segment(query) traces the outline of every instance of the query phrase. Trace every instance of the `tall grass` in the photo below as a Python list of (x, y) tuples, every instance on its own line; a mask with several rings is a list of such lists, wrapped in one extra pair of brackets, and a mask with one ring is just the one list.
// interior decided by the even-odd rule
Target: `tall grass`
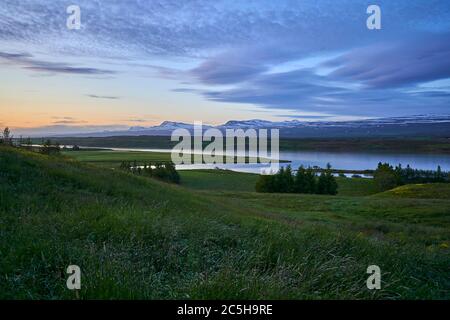
[[(272, 299), (286, 298), (299, 299), (348, 298), (365, 299), (450, 298), (449, 251), (439, 244), (448, 240), (448, 223), (435, 227), (450, 214), (444, 200), (440, 201), (441, 215), (436, 207), (427, 222), (415, 222), (404, 216), (405, 227), (400, 221), (393, 222), (391, 216), (385, 217), (385, 211), (392, 199), (355, 200), (355, 197), (301, 196), (284, 197), (282, 201), (277, 200), (277, 195), (257, 195), (253, 193), (198, 192), (113, 170), (103, 169), (56, 157), (51, 157), (1, 147), (0, 153), (0, 299), (73, 299), (77, 296), (65, 287), (67, 276), (64, 271), (70, 263), (80, 265), (82, 272), (82, 287), (78, 297), (82, 299), (161, 299), (201, 298)], [(409, 235), (400, 242), (361, 233), (364, 217), (370, 217), (372, 211), (381, 224), (395, 225), (395, 233), (406, 232), (414, 223), (430, 230), (422, 240), (417, 242)], [(366, 269), (369, 264), (378, 264), (382, 271), (382, 290), (371, 291), (366, 288)], [(412, 204), (411, 209), (420, 217), (420, 210)], [(343, 221), (332, 215), (336, 212), (344, 217)], [(352, 213), (345, 217), (346, 209)]]

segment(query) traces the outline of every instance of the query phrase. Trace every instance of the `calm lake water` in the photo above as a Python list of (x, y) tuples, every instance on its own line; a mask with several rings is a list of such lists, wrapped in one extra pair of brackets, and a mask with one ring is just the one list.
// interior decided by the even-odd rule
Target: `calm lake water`
[[(297, 169), (300, 165), (325, 167), (327, 163), (331, 164), (333, 168), (339, 169), (358, 170), (375, 169), (379, 161), (387, 162), (393, 165), (402, 164), (404, 167), (409, 164), (413, 168), (420, 169), (435, 170), (439, 164), (442, 170), (446, 171), (450, 171), (450, 155), (422, 154), (406, 154), (382, 153), (344, 152), (297, 151), (280, 151), (280, 159), (285, 160), (290, 160), (293, 169)], [(180, 165), (176, 167), (181, 170), (194, 169), (211, 169), (216, 168), (227, 169), (235, 171), (256, 173), (267, 172), (267, 165), (259, 164), (230, 164), (200, 165), (194, 164), (192, 165)], [(171, 149), (140, 149), (110, 148), (114, 150), (131, 151), (166, 152), (171, 152)], [(281, 163), (283, 167), (289, 163)]]

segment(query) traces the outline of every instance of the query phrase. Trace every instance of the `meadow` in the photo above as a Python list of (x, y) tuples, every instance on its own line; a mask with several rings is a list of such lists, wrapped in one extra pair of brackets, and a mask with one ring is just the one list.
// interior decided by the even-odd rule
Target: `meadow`
[[(281, 137), (280, 142), (280, 150), (288, 151), (293, 150), (344, 152), (371, 152), (429, 154), (450, 154), (450, 146), (448, 137), (405, 137), (394, 135), (398, 137), (370, 138), (372, 137), (360, 138), (316, 138), (312, 137), (308, 138), (291, 138)], [(111, 137), (60, 137), (52, 139), (63, 145), (76, 145), (89, 147), (118, 148), (132, 148), (171, 149), (178, 143), (171, 141), (170, 136), (113, 136)], [(37, 144), (41, 143), (42, 139), (34, 139), (33, 142)]]
[[(368, 179), (339, 178), (340, 193), (336, 196), (287, 194), (259, 194), (252, 191), (254, 175), (215, 170), (181, 172), (181, 186), (168, 184), (149, 178), (137, 176), (90, 161), (86, 163), (67, 156), (49, 156), (0, 146), (0, 299), (7, 299), (331, 299), (450, 299), (449, 243), (450, 239), (450, 189), (434, 184), (414, 186), (377, 194)], [(82, 288), (77, 294), (67, 289), (65, 270), (69, 264), (80, 265), (82, 272)], [(366, 268), (373, 264), (380, 266), (382, 273), (382, 290), (368, 290), (366, 286)]]
[[(62, 154), (71, 158), (73, 158), (79, 161), (93, 164), (109, 168), (118, 168), (123, 161), (128, 162), (135, 162), (139, 165), (143, 165), (149, 163), (158, 163), (171, 162), (171, 153), (167, 152), (130, 151), (104, 150), (96, 150), (92, 151), (87, 149), (82, 151), (63, 151)], [(236, 157), (228, 156), (223, 156), (221, 161), (229, 163), (240, 161), (251, 162), (255, 163), (263, 158), (234, 156)], [(195, 160), (193, 154), (191, 157), (192, 164)], [(288, 162), (283, 160), (279, 160), (280, 162)]]

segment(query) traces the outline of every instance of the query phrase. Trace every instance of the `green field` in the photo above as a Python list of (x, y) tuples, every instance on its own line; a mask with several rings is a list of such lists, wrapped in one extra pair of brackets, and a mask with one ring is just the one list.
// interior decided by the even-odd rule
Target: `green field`
[(150, 162), (154, 163), (159, 162), (166, 162), (171, 161), (171, 157), (170, 153), (158, 152), (132, 151), (118, 151), (105, 150), (101, 151), (63, 151), (62, 154), (68, 157), (76, 159), (78, 161), (85, 162), (93, 164), (110, 168), (118, 167), (122, 161), (126, 161), (131, 162), (135, 161), (138, 163), (146, 163)]
[[(51, 157), (24, 151), (0, 147), (0, 299), (133, 299), (281, 299), (450, 299), (450, 250), (450, 189), (434, 185), (420, 186), (421, 192), (399, 196), (395, 193), (372, 194), (371, 187), (362, 179), (357, 181), (365, 191), (351, 191), (355, 179), (340, 181), (343, 193), (337, 196), (273, 194), (258, 194), (249, 190), (253, 176), (226, 172), (182, 172), (182, 186), (166, 184), (152, 179), (83, 163), (60, 156)], [(78, 264), (82, 271), (82, 288), (77, 296), (66, 288), (66, 269), (69, 264)], [(366, 267), (373, 264), (380, 266), (382, 273), (382, 289), (374, 291), (366, 289)]]
[[(132, 162), (136, 161), (139, 166), (148, 163), (167, 162), (171, 161), (171, 153), (165, 152), (132, 151), (94, 150), (96, 151), (85, 150), (83, 151), (63, 151), (62, 154), (78, 161), (85, 162), (109, 168), (115, 168), (119, 167), (122, 161)], [(227, 157), (223, 156), (223, 162), (230, 163), (238, 161), (252, 162), (256, 163), (257, 159), (253, 157)], [(280, 160), (280, 162), (288, 162), (286, 161)], [(192, 163), (194, 159), (192, 155)]]
[[(280, 140), (280, 150), (302, 150), (319, 151), (342, 152), (386, 152), (424, 154), (450, 154), (450, 146), (449, 139), (444, 137), (431, 137), (415, 138), (411, 137), (357, 138), (282, 138)], [(88, 147), (121, 148), (135, 148), (172, 149), (177, 142), (171, 141), (170, 136), (115, 136), (111, 137), (68, 137), (50, 138), (64, 145), (76, 145)], [(41, 139), (34, 139), (34, 143), (41, 143)]]

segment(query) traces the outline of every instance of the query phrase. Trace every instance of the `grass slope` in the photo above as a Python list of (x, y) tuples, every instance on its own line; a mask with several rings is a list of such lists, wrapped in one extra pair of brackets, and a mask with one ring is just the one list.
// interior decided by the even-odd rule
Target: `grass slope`
[(442, 183), (431, 183), (429, 184), (411, 184), (398, 187), (391, 190), (386, 191), (376, 195), (379, 197), (394, 197), (405, 198), (428, 199), (450, 199), (450, 184)]
[(213, 170), (180, 170), (181, 184), (188, 188), (199, 190), (218, 190), (241, 191), (246, 191), (251, 192), (255, 190), (255, 185), (258, 179), (258, 175), (256, 174), (236, 172), (229, 170), (219, 170), (215, 169)]
[[(198, 192), (113, 170), (100, 168), (65, 159), (0, 148), (0, 294), (0, 298), (37, 299), (74, 298), (74, 293), (65, 288), (65, 270), (69, 264), (78, 264), (82, 270), (82, 287), (79, 297), (83, 299), (140, 298), (241, 298), (245, 299), (274, 298), (312, 299), (317, 298), (386, 298), (395, 299), (418, 298), (450, 299), (449, 251), (445, 245), (450, 238), (450, 201), (444, 200), (318, 196), (308, 195), (263, 195), (250, 192)], [(382, 272), (382, 290), (371, 291), (366, 288), (366, 267), (371, 264), (380, 265)]]

